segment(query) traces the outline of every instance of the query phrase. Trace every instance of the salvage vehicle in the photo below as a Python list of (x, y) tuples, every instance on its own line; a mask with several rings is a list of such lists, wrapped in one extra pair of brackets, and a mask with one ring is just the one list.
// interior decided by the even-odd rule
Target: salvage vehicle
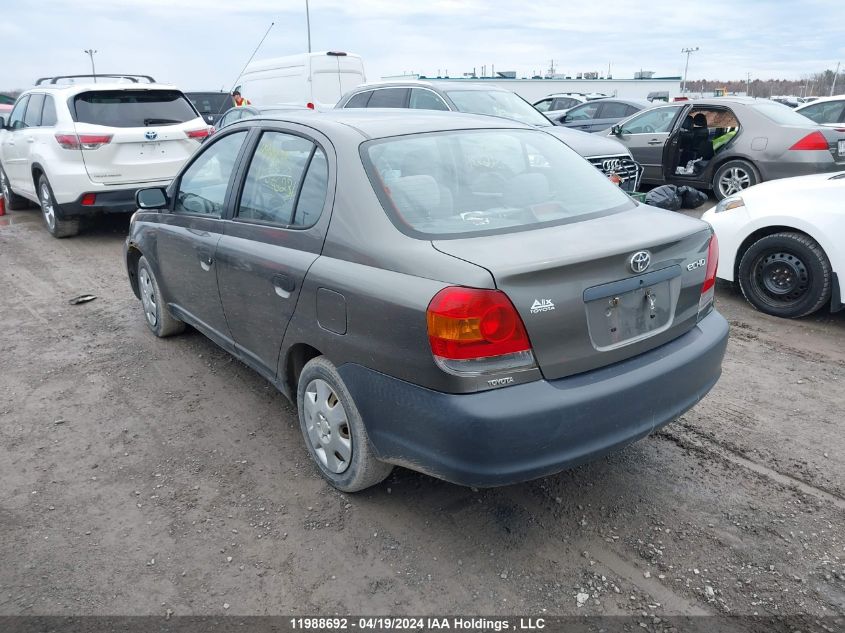
[(719, 240), (720, 255), (719, 278), (736, 283), (749, 303), (760, 311), (779, 317), (794, 318), (810, 315), (828, 305), (832, 313), (843, 309), (842, 297), (845, 292), (845, 246), (842, 239), (845, 234), (845, 171), (831, 175), (827, 173), (784, 179), (761, 184), (724, 199), (704, 214), (703, 219), (711, 224)]
[(47, 229), (56, 238), (77, 235), (81, 218), (104, 213), (127, 213), (136, 210), (134, 195), (137, 188), (150, 184), (167, 185), (211, 129), (182, 92), (172, 86), (155, 83), (150, 76), (98, 74), (98, 82), (60, 83), (93, 78), (88, 75), (66, 76), (39, 79), (35, 87), (22, 93), (7, 120), (0, 116), (0, 188), (10, 209), (25, 208), (31, 201), (40, 205)]
[(549, 118), (553, 120), (557, 117), (561, 116), (571, 109), (579, 105), (590, 101), (607, 98), (608, 95), (601, 93), (592, 93), (588, 94), (576, 92), (570, 92), (568, 93), (554, 93), (532, 104), (535, 108)]
[(191, 325), (269, 380), (296, 404), (305, 443), (321, 475), (341, 491), (357, 491), (382, 481), (396, 464), (464, 485), (494, 486), (541, 477), (606, 454), (651, 433), (696, 404), (718, 380), (727, 338), (727, 321), (713, 309), (718, 246), (707, 223), (638, 204), (558, 139), (533, 127), (500, 118), (450, 113), (385, 110), (337, 110), (326, 113), (290, 113), (241, 121), (218, 132), (197, 152), (169, 187), (140, 190), (125, 249), (127, 272), (148, 329), (163, 338)]
[(810, 102), (802, 105), (796, 108), (795, 112), (801, 114), (818, 124), (839, 128), (845, 128), (845, 95), (839, 95), (830, 97), (817, 98)]
[(186, 96), (205, 119), (208, 124), (216, 126), (223, 113), (236, 106), (234, 98), (230, 93), (217, 91), (218, 92), (211, 91), (209, 92), (185, 92)]
[(644, 183), (686, 185), (701, 189), (710, 189), (721, 200), (761, 182), (780, 178), (845, 169), (845, 130), (819, 126), (788, 107), (767, 100), (738, 97), (721, 97), (660, 106), (635, 115), (614, 126), (605, 134), (622, 142), (642, 166)]
[(563, 113), (548, 117), (557, 125), (587, 132), (600, 132), (608, 129), (613, 125), (637, 112), (652, 107), (652, 103), (645, 100), (607, 98), (586, 103), (572, 108)]
[(414, 110), (452, 111), (493, 116), (511, 119), (538, 127), (563, 141), (619, 185), (625, 192), (634, 193), (639, 187), (641, 168), (633, 159), (629, 151), (619, 143), (607, 144), (606, 140), (589, 134), (556, 126), (547, 118), (519, 96), (508, 90), (483, 84), (424, 81), (401, 81), (362, 85), (342, 97), (336, 107), (345, 109), (368, 108), (406, 108)]

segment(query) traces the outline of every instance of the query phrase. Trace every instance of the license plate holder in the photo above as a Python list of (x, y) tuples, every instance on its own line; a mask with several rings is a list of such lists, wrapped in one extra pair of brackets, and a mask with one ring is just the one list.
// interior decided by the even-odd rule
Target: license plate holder
[(162, 142), (145, 142), (140, 144), (139, 152), (139, 156), (150, 157), (154, 156), (158, 157), (167, 154)]
[(672, 279), (666, 279), (643, 285), (634, 289), (616, 293), (585, 302), (590, 334), (593, 345), (599, 350), (613, 349), (653, 335), (669, 327), (673, 318), (679, 277)]
[(845, 139), (841, 139), (843, 140), (838, 140), (838, 152), (839, 156), (841, 156), (845, 157)]

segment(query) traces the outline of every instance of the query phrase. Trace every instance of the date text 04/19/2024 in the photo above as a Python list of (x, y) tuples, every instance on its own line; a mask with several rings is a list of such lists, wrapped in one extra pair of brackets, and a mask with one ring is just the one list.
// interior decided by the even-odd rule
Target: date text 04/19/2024
[(374, 630), (451, 630), (474, 631), (541, 630), (545, 628), (545, 620), (541, 618), (498, 618), (492, 619), (476, 617), (388, 617), (380, 616), (351, 618), (343, 617), (298, 617), (290, 619), (291, 628), (295, 630), (347, 630), (351, 629)]

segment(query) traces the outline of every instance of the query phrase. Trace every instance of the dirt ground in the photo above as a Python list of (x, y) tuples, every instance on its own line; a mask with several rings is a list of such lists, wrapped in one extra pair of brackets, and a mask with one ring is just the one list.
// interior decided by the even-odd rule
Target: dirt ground
[[(462, 488), (399, 468), (384, 484), (357, 495), (341, 494), (324, 483), (310, 464), (292, 406), (264, 380), (193, 330), (170, 340), (156, 340), (144, 326), (140, 305), (130, 291), (120, 254), (128, 220), (115, 218), (70, 240), (55, 240), (44, 231), (37, 208), (0, 219), (0, 614), (432, 614), (645, 614), (656, 617), (713, 613), (822, 616), (845, 613), (845, 314), (820, 314), (797, 321), (778, 320), (754, 312), (730, 286), (719, 284), (716, 304), (733, 326), (722, 379), (708, 397), (674, 424), (612, 457), (532, 483), (488, 490)], [(87, 292), (98, 298), (74, 307), (67, 300)]]

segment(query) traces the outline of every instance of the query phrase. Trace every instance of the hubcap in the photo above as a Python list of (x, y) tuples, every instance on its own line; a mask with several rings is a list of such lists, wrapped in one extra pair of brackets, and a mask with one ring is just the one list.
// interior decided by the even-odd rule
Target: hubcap
[(801, 299), (807, 293), (810, 283), (810, 274), (802, 260), (794, 254), (789, 252), (776, 252), (764, 255), (757, 260), (754, 269), (754, 275), (758, 287), (772, 303), (783, 305), (793, 303)]
[(742, 190), (751, 186), (751, 176), (746, 170), (740, 167), (733, 167), (728, 170), (720, 177), (718, 185), (721, 193), (725, 197), (735, 194)]
[(333, 473), (340, 474), (347, 470), (350, 464), (352, 455), (352, 440), (345, 409), (330, 385), (322, 379), (315, 379), (310, 382), (306, 388), (303, 408), (307, 433), (313, 449), (323, 466)]
[(140, 287), (142, 298), (142, 303), (146, 318), (151, 327), (155, 327), (157, 323), (157, 306), (155, 293), (153, 284), (148, 271), (142, 267), (139, 274)]
[(55, 225), (55, 212), (50, 193), (46, 183), (43, 183), (40, 188), (40, 199), (42, 211), (46, 222), (51, 229), (53, 229)]

